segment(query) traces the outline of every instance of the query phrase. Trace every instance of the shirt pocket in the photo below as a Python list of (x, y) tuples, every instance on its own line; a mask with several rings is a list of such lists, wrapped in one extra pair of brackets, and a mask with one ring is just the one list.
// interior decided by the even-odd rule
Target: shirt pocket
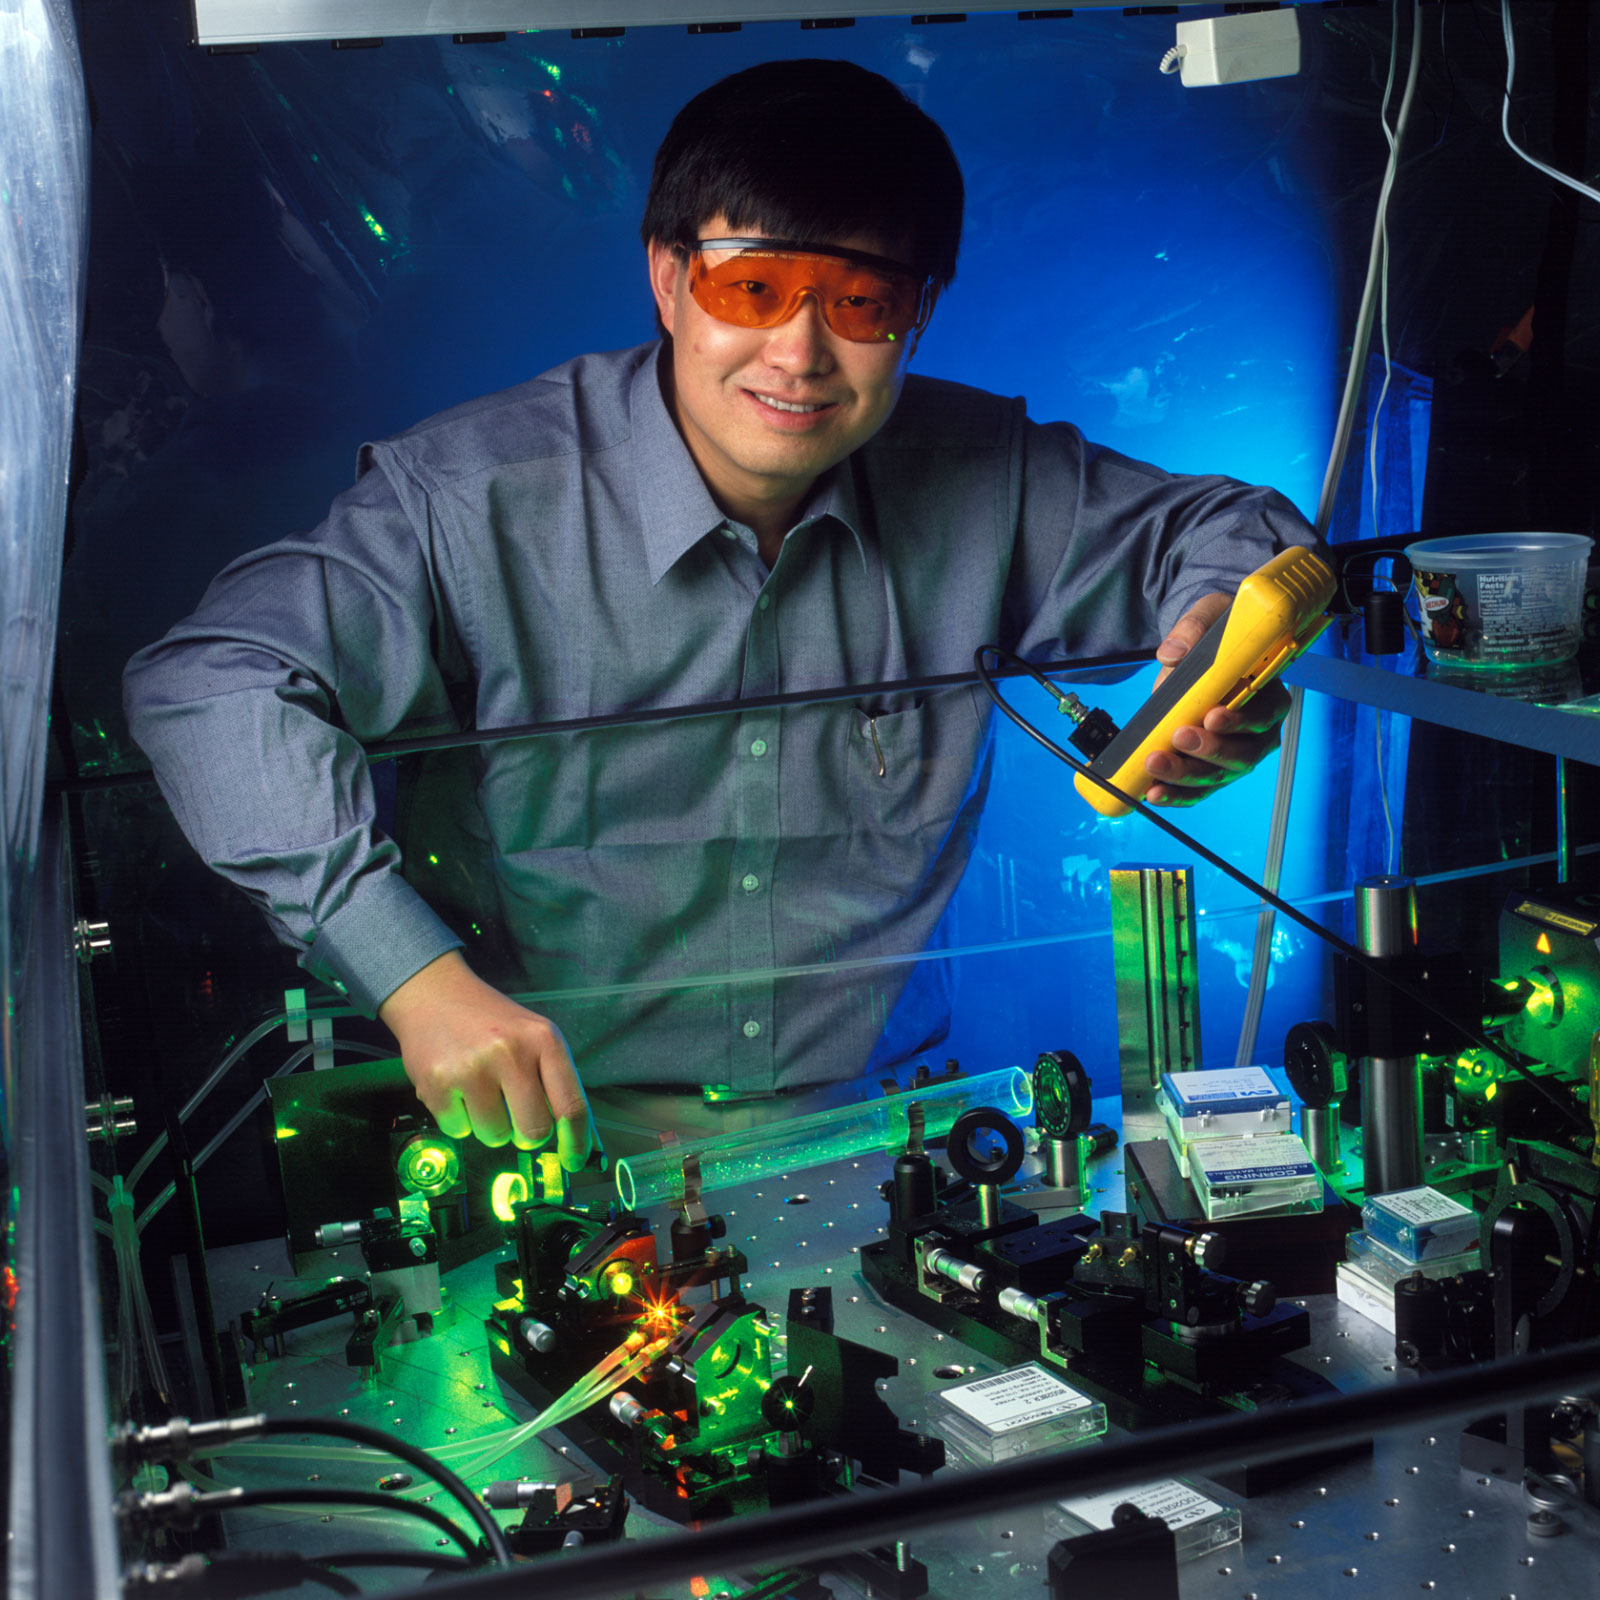
[(975, 691), (964, 687), (926, 696), (911, 704), (880, 708), (870, 704), (857, 706), (848, 744), (848, 780), (853, 865), (874, 882), (913, 895), (948, 834), (971, 789), (981, 750), (987, 719), (973, 699)]

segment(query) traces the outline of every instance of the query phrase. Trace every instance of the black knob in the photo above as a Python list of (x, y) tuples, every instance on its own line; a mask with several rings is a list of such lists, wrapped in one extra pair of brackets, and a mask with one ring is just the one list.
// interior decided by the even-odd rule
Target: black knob
[(1274, 1285), (1269, 1282), (1259, 1280), (1241, 1285), (1239, 1292), (1240, 1307), (1248, 1314), (1254, 1316), (1266, 1316), (1276, 1307), (1276, 1290)]
[(1347, 1088), (1346, 1056), (1340, 1049), (1337, 1035), (1329, 1024), (1319, 1021), (1305, 1021), (1294, 1025), (1287, 1034), (1284, 1045), (1285, 1070), (1292, 1088), (1308, 1110), (1326, 1110)]

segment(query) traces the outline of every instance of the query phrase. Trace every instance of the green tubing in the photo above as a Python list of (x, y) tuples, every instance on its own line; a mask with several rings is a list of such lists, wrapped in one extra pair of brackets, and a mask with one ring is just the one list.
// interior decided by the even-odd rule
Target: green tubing
[(682, 1195), (682, 1163), (689, 1155), (699, 1156), (701, 1193), (709, 1193), (780, 1173), (788, 1174), (833, 1161), (897, 1150), (905, 1145), (908, 1129), (907, 1107), (915, 1101), (923, 1107), (927, 1140), (943, 1136), (963, 1111), (976, 1106), (993, 1106), (1021, 1120), (1032, 1113), (1031, 1078), (1022, 1068), (1010, 1067), (994, 1072), (932, 1084), (927, 1087), (706, 1139), (689, 1141), (619, 1160), (616, 1166), (617, 1193), (626, 1210), (639, 1210)]

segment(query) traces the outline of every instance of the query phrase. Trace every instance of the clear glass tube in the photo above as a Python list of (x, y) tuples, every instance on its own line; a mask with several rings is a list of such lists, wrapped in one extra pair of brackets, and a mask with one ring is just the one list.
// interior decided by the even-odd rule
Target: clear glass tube
[(702, 1195), (781, 1172), (789, 1173), (842, 1159), (902, 1148), (908, 1136), (907, 1108), (914, 1102), (924, 1107), (924, 1139), (942, 1137), (965, 1109), (990, 1105), (1020, 1119), (1031, 1114), (1033, 1102), (1030, 1074), (1017, 1066), (942, 1083), (707, 1139), (689, 1141), (617, 1161), (616, 1188), (623, 1206), (632, 1211), (675, 1198), (683, 1193), (683, 1161), (692, 1154), (699, 1157)]

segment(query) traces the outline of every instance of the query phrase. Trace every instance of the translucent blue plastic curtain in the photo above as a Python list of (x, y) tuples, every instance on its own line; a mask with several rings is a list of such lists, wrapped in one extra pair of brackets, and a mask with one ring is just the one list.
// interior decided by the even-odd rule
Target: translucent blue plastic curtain
[(13, 1000), (27, 952), (26, 920), (40, 817), (52, 657), (55, 637), (81, 309), (87, 198), (87, 114), (74, 22), (66, 0), (0, 0), (0, 841), (5, 856), (0, 881), (0, 1044), (7, 1148), (16, 1044)]

